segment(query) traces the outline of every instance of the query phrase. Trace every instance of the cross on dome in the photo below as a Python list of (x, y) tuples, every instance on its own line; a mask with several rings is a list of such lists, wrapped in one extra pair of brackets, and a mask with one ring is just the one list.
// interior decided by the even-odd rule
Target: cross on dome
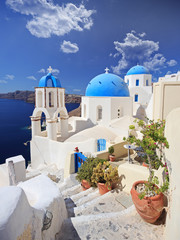
[(105, 73), (108, 74), (109, 72), (109, 70), (106, 66)]
[(48, 69), (47, 69), (49, 73), (52, 73), (52, 69), (53, 70), (51, 66), (50, 65)]

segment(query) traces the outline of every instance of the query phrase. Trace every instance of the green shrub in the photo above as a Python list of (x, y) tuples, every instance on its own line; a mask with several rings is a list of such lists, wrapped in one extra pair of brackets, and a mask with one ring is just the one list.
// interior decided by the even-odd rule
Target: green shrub
[(112, 155), (114, 152), (114, 147), (112, 146), (111, 145), (108, 149), (109, 154)]
[(91, 179), (92, 183), (96, 184), (97, 186), (97, 183), (105, 183), (106, 187), (107, 186), (110, 190), (112, 186), (112, 183), (116, 183), (118, 180), (119, 179), (117, 167), (112, 167), (109, 162), (100, 163), (93, 169), (93, 173)]
[(108, 160), (103, 159), (93, 158), (87, 158), (87, 159), (81, 166), (78, 170), (76, 178), (80, 183), (83, 180), (87, 180), (90, 184), (92, 187), (96, 187), (96, 184), (91, 182), (91, 178), (93, 173), (93, 168), (95, 168), (99, 163), (103, 163), (107, 161)]

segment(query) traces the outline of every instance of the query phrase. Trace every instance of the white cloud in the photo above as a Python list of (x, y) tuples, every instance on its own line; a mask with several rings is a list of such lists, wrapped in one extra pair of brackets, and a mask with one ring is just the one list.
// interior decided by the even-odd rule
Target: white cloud
[(77, 44), (76, 43), (72, 43), (69, 41), (65, 41), (64, 39), (63, 43), (62, 43), (60, 48), (62, 52), (67, 53), (75, 53), (79, 51), (79, 48)]
[(74, 92), (81, 92), (81, 89), (73, 89)]
[(38, 73), (45, 73), (46, 72), (45, 69), (43, 69), (43, 68), (39, 70)]
[(57, 69), (52, 69), (52, 74), (57, 75), (61, 72)]
[(26, 78), (32, 80), (36, 81), (37, 79), (33, 76), (29, 76)]
[(169, 75), (173, 72), (169, 71), (165, 74), (168, 75)]
[(8, 82), (5, 80), (0, 80), (0, 84), (6, 84)]
[(177, 65), (177, 61), (172, 59), (173, 60), (168, 61), (167, 64), (171, 67)]
[(164, 68), (171, 65), (171, 66), (175, 64), (177, 62), (174, 60), (170, 60), (168, 63), (166, 59), (162, 54), (158, 52), (159, 48), (159, 42), (155, 42), (151, 40), (147, 40), (143, 38), (146, 34), (147, 33), (136, 34), (135, 30), (130, 32), (126, 34), (126, 36), (122, 42), (116, 41), (114, 43), (115, 48), (116, 52), (113, 56), (116, 57), (120, 56), (120, 58), (116, 66), (112, 66), (113, 72), (117, 74), (119, 74), (123, 71), (127, 70), (131, 67), (137, 64), (143, 65), (149, 69), (151, 71), (160, 71), (160, 69)]
[(96, 12), (93, 10), (87, 10), (83, 4), (80, 4), (78, 7), (72, 3), (68, 3), (61, 6), (57, 4), (54, 4), (52, 0), (6, 0), (6, 4), (15, 11), (25, 15), (28, 15), (32, 17), (27, 23), (26, 27), (30, 32), (33, 35), (37, 37), (48, 38), (52, 35), (62, 36), (68, 33), (73, 30), (79, 31), (83, 31), (85, 29), (89, 29), (93, 26), (92, 14)]
[(15, 77), (16, 76), (7, 74), (5, 77), (5, 79), (9, 80), (13, 80)]

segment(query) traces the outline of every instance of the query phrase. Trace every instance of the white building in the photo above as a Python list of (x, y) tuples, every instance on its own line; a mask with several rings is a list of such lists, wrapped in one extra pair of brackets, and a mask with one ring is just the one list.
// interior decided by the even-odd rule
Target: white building
[(86, 119), (89, 119), (94, 125), (98, 124), (109, 125), (111, 120), (119, 118), (125, 116), (125, 115), (132, 116), (132, 97), (130, 97), (129, 90), (127, 84), (118, 76), (114, 74), (108, 73), (108, 69), (106, 69), (106, 73), (98, 75), (90, 81), (86, 89), (86, 93), (82, 98), (81, 116)]
[(145, 109), (147, 107), (152, 95), (152, 76), (146, 68), (142, 66), (138, 65), (133, 67), (127, 72), (127, 73), (125, 77), (125, 81), (129, 87), (130, 95), (132, 98), (133, 96), (133, 114), (134, 116), (138, 116), (137, 112), (139, 107), (141, 107)]

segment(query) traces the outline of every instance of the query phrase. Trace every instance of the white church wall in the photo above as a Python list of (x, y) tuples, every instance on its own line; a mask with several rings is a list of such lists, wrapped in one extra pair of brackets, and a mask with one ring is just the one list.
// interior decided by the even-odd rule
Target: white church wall
[(146, 80), (148, 80), (148, 87), (149, 86), (151, 86), (152, 79), (152, 75), (150, 74), (134, 74), (132, 75), (126, 75), (125, 78), (125, 82), (128, 83), (129, 88), (136, 87), (136, 80), (139, 80), (139, 87), (142, 87), (147, 86), (146, 84)]
[(180, 108), (176, 108), (168, 114), (166, 120), (165, 135), (169, 143), (169, 149), (166, 149), (165, 152), (166, 159), (168, 162), (168, 166), (170, 177), (170, 188), (169, 192), (170, 194), (169, 205), (166, 222), (166, 230), (165, 239), (167, 240), (171, 239), (175, 240), (179, 240), (180, 238), (180, 227), (179, 229), (180, 216), (179, 211), (180, 213), (180, 184), (179, 186), (180, 180), (180, 176), (179, 172), (180, 166), (180, 158), (179, 154), (180, 144), (180, 126), (179, 122), (180, 116)]
[[(98, 124), (96, 123), (103, 124), (109, 124), (111, 118), (109, 113), (111, 112), (111, 102), (110, 97), (82, 97), (82, 105), (85, 104), (86, 104), (87, 108), (87, 119), (89, 118), (92, 122), (94, 124)], [(98, 119), (98, 107), (102, 106), (102, 119)], [(83, 112), (82, 113), (83, 115)]]
[(126, 115), (131, 116), (132, 116), (133, 112), (132, 99), (132, 97), (114, 97), (110, 98), (111, 100), (111, 120), (118, 118), (119, 118)]
[(143, 105), (148, 105), (149, 102), (152, 95), (152, 87), (150, 86), (148, 87), (133, 87), (129, 89), (130, 93), (130, 96), (134, 97), (133, 98), (133, 102), (135, 102), (135, 97), (136, 93), (138, 95), (138, 99), (137, 103), (139, 103)]
[(56, 164), (57, 168), (60, 169), (64, 169), (67, 156), (69, 153), (74, 151), (75, 147), (77, 147), (83, 152), (95, 152), (97, 148), (96, 139), (88, 139), (87, 141), (79, 142), (59, 142), (50, 140), (42, 137), (36, 136), (31, 143), (31, 162), (32, 168), (37, 168), (42, 164)]

